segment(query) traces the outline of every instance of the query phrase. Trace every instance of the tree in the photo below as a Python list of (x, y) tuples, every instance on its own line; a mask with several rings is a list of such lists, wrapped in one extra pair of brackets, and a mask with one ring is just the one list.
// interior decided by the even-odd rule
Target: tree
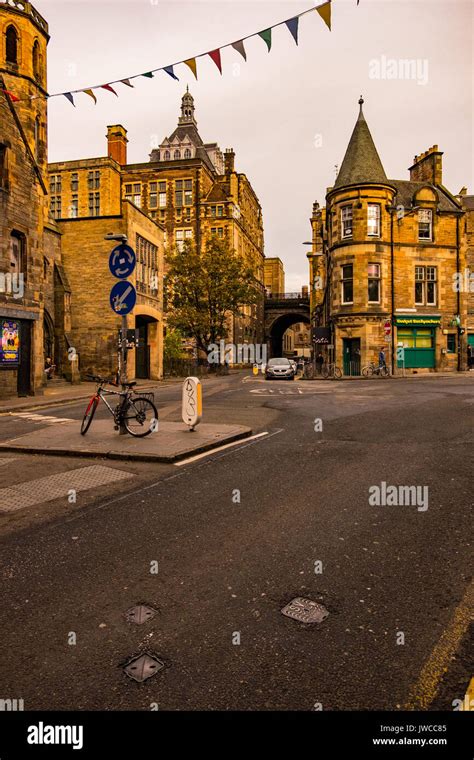
[(259, 300), (259, 289), (251, 268), (245, 265), (225, 240), (212, 236), (207, 241), (203, 251), (199, 254), (193, 241), (185, 241), (182, 251), (174, 250), (166, 256), (168, 268), (167, 275), (168, 323), (179, 330), (185, 335), (195, 339), (197, 347), (207, 354), (209, 345), (226, 338), (228, 327), (227, 322), (229, 315), (243, 316), (242, 306), (254, 304)]
[(180, 330), (176, 329), (172, 330), (168, 329), (164, 339), (164, 355), (165, 359), (176, 359), (185, 357), (185, 353), (183, 349), (183, 335)]

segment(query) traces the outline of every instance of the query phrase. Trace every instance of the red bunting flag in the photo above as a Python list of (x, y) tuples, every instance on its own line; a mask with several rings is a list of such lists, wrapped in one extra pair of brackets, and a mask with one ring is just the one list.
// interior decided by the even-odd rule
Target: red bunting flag
[(105, 89), (111, 92), (117, 96), (118, 98), (118, 95), (116, 91), (114, 90), (110, 84), (107, 84), (100, 87), (103, 89)]
[(220, 53), (220, 49), (216, 49), (216, 50), (209, 52), (208, 54), (214, 62), (222, 75), (221, 57)]
[(18, 97), (13, 93), (5, 89), (2, 89), (2, 93), (3, 91), (9, 98), (12, 102), (19, 102), (20, 100), (20, 98)]

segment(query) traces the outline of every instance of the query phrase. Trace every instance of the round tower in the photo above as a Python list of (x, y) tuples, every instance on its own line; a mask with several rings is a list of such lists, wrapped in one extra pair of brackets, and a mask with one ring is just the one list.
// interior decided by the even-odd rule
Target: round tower
[(48, 24), (30, 3), (17, 0), (0, 1), (0, 29), (1, 37), (0, 60), (0, 87), (9, 91), (20, 100), (14, 102), (14, 107), (33, 155), (45, 178), (47, 173), (47, 47), (49, 39)]

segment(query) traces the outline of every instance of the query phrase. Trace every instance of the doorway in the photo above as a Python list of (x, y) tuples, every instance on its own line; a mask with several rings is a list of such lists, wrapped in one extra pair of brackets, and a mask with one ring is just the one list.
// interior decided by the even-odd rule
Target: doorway
[(345, 376), (359, 376), (361, 368), (360, 355), (360, 338), (343, 338), (343, 371)]
[(20, 320), (19, 341), (20, 345), (19, 350), (19, 363), (17, 377), (17, 392), (20, 397), (29, 395), (31, 392), (31, 321)]
[(146, 317), (140, 316), (136, 316), (136, 329), (138, 332), (138, 346), (136, 349), (136, 367), (135, 374), (137, 379), (148, 379), (150, 375), (150, 351), (148, 343), (148, 321)]

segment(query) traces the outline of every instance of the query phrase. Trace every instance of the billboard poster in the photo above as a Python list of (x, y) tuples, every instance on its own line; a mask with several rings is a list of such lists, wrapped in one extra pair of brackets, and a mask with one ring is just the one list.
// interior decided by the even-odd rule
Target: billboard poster
[(4, 365), (15, 365), (19, 364), (19, 355), (20, 341), (19, 330), (20, 326), (19, 323), (20, 322), (2, 319), (0, 321), (0, 364)]

